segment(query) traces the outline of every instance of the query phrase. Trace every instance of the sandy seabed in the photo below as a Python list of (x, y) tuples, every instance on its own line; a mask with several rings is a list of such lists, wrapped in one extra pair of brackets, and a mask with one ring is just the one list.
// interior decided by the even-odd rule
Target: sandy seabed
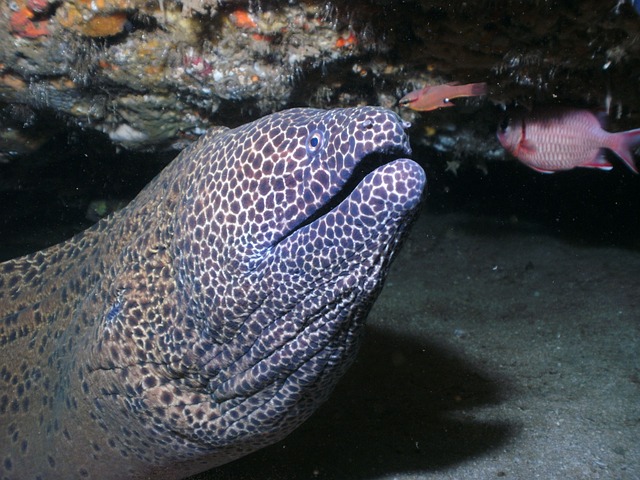
[(284, 441), (193, 479), (275, 479), (407, 480), (412, 479), (640, 479), (640, 252), (630, 248), (577, 245), (524, 222), (512, 222), (462, 213), (437, 214), (422, 212), (392, 269), (384, 289), (370, 315), (365, 339), (357, 360), (328, 401), (313, 417)]

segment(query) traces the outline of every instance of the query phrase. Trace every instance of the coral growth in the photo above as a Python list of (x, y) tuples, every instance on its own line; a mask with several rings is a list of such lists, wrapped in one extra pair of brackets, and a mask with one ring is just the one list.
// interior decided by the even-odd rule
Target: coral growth
[[(41, 12), (41, 10), (33, 10), (30, 5), (25, 5), (12, 14), (9, 21), (11, 33), (19, 37), (30, 39), (38, 38), (42, 36), (49, 35), (49, 31), (46, 20), (36, 20), (36, 12)], [(36, 4), (36, 8), (39, 8), (39, 4)]]
[(60, 9), (59, 18), (60, 24), (64, 27), (85, 36), (92, 37), (108, 37), (120, 34), (122, 32), (127, 20), (127, 13), (122, 11), (92, 13), (85, 15), (73, 5), (65, 5)]
[[(493, 104), (574, 102), (591, 107), (603, 106), (608, 93), (617, 116), (627, 123), (620, 128), (634, 128), (640, 101), (635, 93), (640, 69), (639, 15), (630, 7), (613, 10), (597, 0), (586, 0), (568, 8), (560, 2), (540, 2), (541, 8), (527, 7), (525, 2), (450, 2), (443, 0), (392, 2), (388, 0), (334, 0), (330, 2), (219, 0), (14, 0), (0, 3), (0, 15), (10, 27), (0, 31), (0, 100), (57, 109), (70, 123), (113, 134), (122, 124), (147, 134), (139, 148), (184, 142), (169, 135), (191, 134), (213, 124), (232, 124), (291, 105), (330, 107), (372, 103), (394, 108), (404, 93), (427, 84), (453, 82), (488, 82), (491, 92), (485, 102), (458, 102), (474, 110), (489, 110), (497, 119)], [(418, 127), (427, 121), (438, 133), (423, 136), (426, 143), (446, 150), (453, 135), (437, 124), (452, 121), (441, 114), (425, 116), (399, 112)], [(160, 114), (171, 118), (171, 129), (156, 121)], [(112, 135), (117, 140), (128, 136)]]

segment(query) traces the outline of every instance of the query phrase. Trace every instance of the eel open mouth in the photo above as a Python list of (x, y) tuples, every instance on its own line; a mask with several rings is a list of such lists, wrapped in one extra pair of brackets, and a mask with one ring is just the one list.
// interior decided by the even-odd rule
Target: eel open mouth
[[(323, 121), (333, 133), (334, 143), (332, 150), (322, 150), (327, 156), (310, 157), (301, 167), (309, 169), (297, 179), (297, 211), (283, 225), (283, 233), (269, 247), (262, 260), (260, 274), (268, 285), (268, 296), (245, 320), (245, 335), (227, 346), (227, 352), (233, 352), (223, 367), (224, 374), (210, 386), (212, 399), (231, 410), (247, 399), (297, 397), (302, 384), (310, 391), (324, 385), (322, 378), (337, 376), (354, 350), (356, 330), (363, 321), (384, 280), (388, 266), (420, 203), (426, 180), (424, 170), (409, 157), (411, 152), (407, 130), (409, 125), (392, 112), (375, 107), (329, 111)], [(307, 209), (299, 208), (306, 201)]]
[[(306, 383), (332, 365), (337, 368), (336, 357), (347, 353), (345, 336), (353, 324), (354, 316), (368, 310), (384, 279), (386, 267), (407, 227), (414, 217), (426, 183), (424, 170), (413, 160), (390, 153), (368, 155), (341, 190), (287, 237), (289, 242), (277, 246), (278, 272), (284, 277), (291, 275), (288, 282), (278, 282), (274, 287), (273, 296), (280, 299), (283, 310), (281, 321), (259, 325), (260, 335), (235, 365), (244, 367), (215, 388), (211, 395), (219, 402), (249, 398), (261, 392), (272, 397), (287, 384)], [(349, 302), (344, 304), (340, 298), (350, 298)]]
[(378, 168), (382, 166), (411, 154), (410, 148), (407, 146), (403, 147), (397, 147), (384, 151), (374, 151), (364, 156), (356, 165), (349, 178), (341, 188), (323, 205), (299, 224), (286, 235), (280, 239), (280, 242), (293, 235), (298, 231), (311, 224), (331, 211), (345, 200), (357, 187), (366, 176)]

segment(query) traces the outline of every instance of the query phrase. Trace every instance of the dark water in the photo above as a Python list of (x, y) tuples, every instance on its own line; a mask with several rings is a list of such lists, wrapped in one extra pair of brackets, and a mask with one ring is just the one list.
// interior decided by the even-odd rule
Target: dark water
[(0, 241), (1, 245), (0, 258), (5, 259), (31, 252), (62, 241), (92, 225), (96, 219), (87, 214), (90, 204), (94, 200), (129, 201), (175, 156), (175, 152), (153, 153), (133, 153), (114, 147), (102, 136), (72, 130), (55, 136), (37, 153), (13, 159), (7, 163), (0, 163), (0, 206)]
[[(640, 196), (638, 192), (639, 177), (631, 173), (611, 156), (616, 168), (609, 172), (582, 169), (546, 175), (532, 171), (515, 160), (489, 163), (487, 172), (474, 168), (460, 169), (456, 175), (444, 170), (446, 157), (416, 146), (413, 157), (423, 165), (429, 178), (426, 210), (437, 213), (463, 212), (481, 216), (494, 216), (507, 224), (522, 221), (532, 222), (553, 234), (580, 245), (616, 246), (640, 250)], [(0, 260), (31, 252), (62, 241), (92, 224), (95, 218), (88, 218), (87, 211), (92, 201), (101, 200), (128, 202), (175, 156), (174, 151), (155, 154), (118, 151), (99, 138), (84, 134), (57, 136), (46, 146), (45, 152), (0, 165), (0, 175), (4, 189), (0, 191)]]

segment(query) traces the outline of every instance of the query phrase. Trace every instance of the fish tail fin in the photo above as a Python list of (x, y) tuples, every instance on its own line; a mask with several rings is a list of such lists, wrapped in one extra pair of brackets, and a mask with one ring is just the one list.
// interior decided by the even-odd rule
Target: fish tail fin
[(639, 173), (633, 157), (633, 151), (640, 146), (640, 129), (635, 129), (624, 132), (620, 132), (613, 135), (613, 144), (611, 148), (624, 162), (634, 173)]
[(487, 95), (488, 91), (488, 88), (487, 83), (483, 82), (479, 82), (481, 83), (475, 83), (469, 84), (469, 95), (472, 96), (480, 96)]

